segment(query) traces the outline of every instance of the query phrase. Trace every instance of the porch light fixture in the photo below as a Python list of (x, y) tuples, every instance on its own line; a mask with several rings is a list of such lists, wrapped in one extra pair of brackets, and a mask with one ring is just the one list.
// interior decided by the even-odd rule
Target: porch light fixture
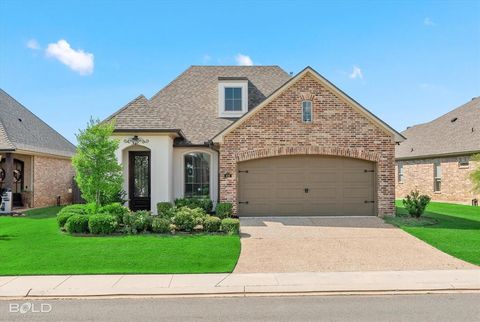
[(134, 135), (132, 138), (126, 139), (123, 141), (126, 143), (130, 143), (134, 145), (138, 145), (140, 143), (144, 144), (149, 142), (149, 140), (138, 137), (138, 135)]

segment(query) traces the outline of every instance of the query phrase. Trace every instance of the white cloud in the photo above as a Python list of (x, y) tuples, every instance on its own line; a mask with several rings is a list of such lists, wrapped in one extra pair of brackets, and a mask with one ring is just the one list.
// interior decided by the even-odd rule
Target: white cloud
[(94, 65), (94, 54), (86, 52), (80, 49), (76, 50), (72, 49), (69, 43), (65, 40), (61, 39), (58, 42), (49, 44), (45, 52), (46, 52), (47, 57), (52, 57), (58, 60), (62, 63), (67, 66), (71, 69), (77, 72), (81, 75), (88, 75), (93, 73)]
[(206, 64), (210, 62), (212, 58), (210, 55), (206, 54), (202, 57), (204, 58), (202, 59), (204, 64)]
[(237, 62), (237, 65), (244, 66), (250, 66), (254, 65), (254, 64), (252, 60), (249, 56), (238, 53), (235, 57), (235, 61)]
[(423, 22), (425, 26), (435, 26), (436, 24), (431, 18), (427, 17), (426, 17)]
[(353, 66), (353, 70), (352, 71), (349, 75), (350, 80), (351, 79), (355, 79), (360, 78), (358, 79), (363, 79), (363, 73), (361, 69), (357, 66)]
[(40, 48), (40, 46), (37, 40), (35, 39), (29, 39), (26, 44), (27, 48), (34, 50), (39, 50)]

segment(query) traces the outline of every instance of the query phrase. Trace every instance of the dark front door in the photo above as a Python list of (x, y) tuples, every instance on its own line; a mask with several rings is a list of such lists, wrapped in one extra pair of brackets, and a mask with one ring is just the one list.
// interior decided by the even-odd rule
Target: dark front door
[(150, 176), (151, 172), (150, 157), (150, 152), (146, 151), (131, 151), (129, 154), (129, 203), (130, 209), (134, 211), (139, 210), (150, 210), (151, 194), (151, 183)]

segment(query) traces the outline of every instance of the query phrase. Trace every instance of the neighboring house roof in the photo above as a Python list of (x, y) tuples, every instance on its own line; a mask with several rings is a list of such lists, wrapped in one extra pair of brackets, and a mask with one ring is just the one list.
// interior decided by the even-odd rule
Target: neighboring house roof
[(6, 151), (19, 150), (69, 157), (75, 153), (75, 146), (58, 133), (12, 97), (0, 88), (0, 151)]
[(345, 93), (317, 72), (312, 68), (308, 66), (292, 78), (256, 107), (244, 115), (236, 122), (224, 129), (213, 138), (214, 142), (221, 142), (224, 136), (236, 128), (251, 117), (286, 90), (296, 83), (297, 81), (301, 79), (307, 74), (311, 75), (323, 85), (329, 89), (335, 94), (342, 99), (359, 112), (376, 124), (386, 132), (392, 135), (397, 143), (406, 139), (402, 135), (380, 119)]
[(399, 159), (419, 158), (427, 156), (434, 156), (468, 154), (474, 152), (480, 152), (480, 97), (476, 97), (469, 102), (430, 122), (418, 125), (408, 128), (402, 134), (408, 139), (396, 147), (396, 158)]
[(191, 66), (149, 100), (142, 95), (138, 97), (121, 109), (106, 119), (106, 121), (114, 119), (116, 123), (116, 130), (128, 130), (132, 129), (143, 130), (181, 130), (189, 144), (203, 144), (211, 139), (218, 133), (237, 120), (235, 119), (218, 117), (218, 79), (247, 78), (249, 82), (248, 87), (248, 109), (252, 109), (262, 102), (278, 88), (291, 78), (284, 70), (277, 66)]

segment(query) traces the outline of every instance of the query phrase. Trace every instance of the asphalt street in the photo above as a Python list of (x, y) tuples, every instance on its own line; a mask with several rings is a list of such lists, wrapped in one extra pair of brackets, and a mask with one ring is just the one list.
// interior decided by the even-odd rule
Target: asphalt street
[(439, 321), (480, 321), (480, 294), (431, 294), (424, 295), (338, 296), (253, 297), (191, 298), (147, 298), (87, 299), (33, 300), (29, 299), (0, 301), (0, 321), (201, 321), (335, 321)]

